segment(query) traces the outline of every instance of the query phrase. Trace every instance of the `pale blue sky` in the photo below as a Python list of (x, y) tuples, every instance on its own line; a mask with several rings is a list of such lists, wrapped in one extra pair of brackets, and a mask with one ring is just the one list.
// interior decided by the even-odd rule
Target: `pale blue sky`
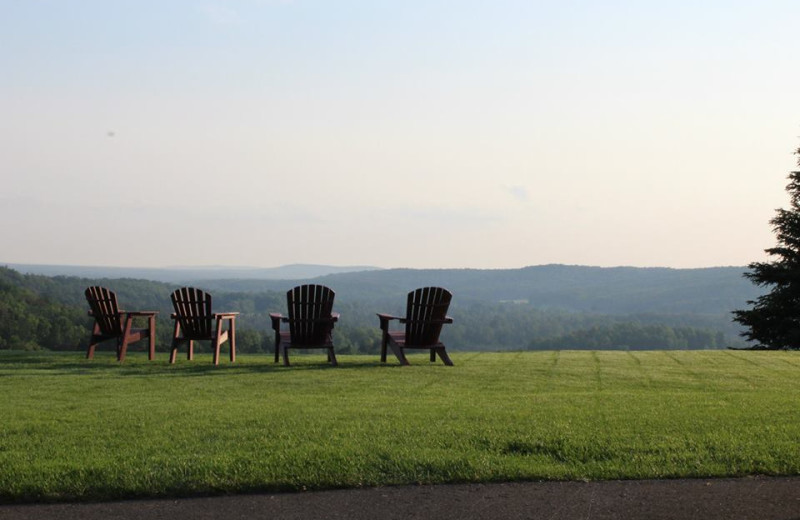
[(799, 1), (641, 2), (231, 0), (165, 1), (0, 0), (0, 219), (0, 262), (133, 266), (212, 265), (275, 266), (294, 262), (393, 267), (512, 267), (548, 263), (690, 267), (743, 264), (764, 258), (762, 250), (775, 244), (768, 222), (777, 207), (786, 206), (785, 177), (797, 165), (792, 151), (800, 145)]

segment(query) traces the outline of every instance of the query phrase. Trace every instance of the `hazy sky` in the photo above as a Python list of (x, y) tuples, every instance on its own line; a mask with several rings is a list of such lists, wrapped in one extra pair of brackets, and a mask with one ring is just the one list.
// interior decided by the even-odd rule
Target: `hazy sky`
[(300, 0), (162, 1), (0, 0), (0, 262), (130, 266), (209, 265), (276, 266), (292, 262), (393, 267), (516, 267), (547, 263), (690, 267), (743, 264), (765, 258), (761, 250), (775, 244), (768, 220), (788, 202), (784, 188), (800, 142), (800, 1), (720, 1)]

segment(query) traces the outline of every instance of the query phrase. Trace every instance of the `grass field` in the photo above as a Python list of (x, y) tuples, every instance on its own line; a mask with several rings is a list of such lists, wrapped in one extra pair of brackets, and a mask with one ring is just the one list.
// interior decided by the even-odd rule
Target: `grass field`
[(419, 483), (472, 482), (559, 479), (618, 479), (800, 474), (800, 353), (712, 351), (454, 353), (455, 368), (428, 364), (425, 356), (411, 357), (412, 367), (381, 366), (374, 356), (342, 356), (338, 369), (324, 365), (322, 356), (296, 356), (293, 368), (274, 365), (267, 356), (241, 356), (235, 365), (210, 366), (210, 356), (169, 366), (164, 355), (154, 363), (135, 353), (121, 366), (107, 352), (88, 362), (79, 354), (0, 353), (0, 390), (3, 400), (0, 428), (0, 501), (88, 500), (216, 493), (313, 489)]

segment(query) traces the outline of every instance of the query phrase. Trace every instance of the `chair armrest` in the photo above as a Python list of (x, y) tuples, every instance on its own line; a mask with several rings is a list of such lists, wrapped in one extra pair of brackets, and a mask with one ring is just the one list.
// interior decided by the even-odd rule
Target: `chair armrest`
[(447, 315), (444, 319), (435, 320), (425, 319), (401, 319), (401, 323), (417, 323), (438, 324), (449, 324), (453, 323), (453, 319)]
[(237, 312), (224, 312), (222, 313), (214, 313), (214, 317), (217, 319), (234, 319), (241, 313)]
[(283, 320), (283, 322), (288, 322), (288, 318), (279, 313), (268, 313), (271, 320), (272, 327), (276, 332), (280, 332), (280, 324)]
[(380, 328), (383, 330), (388, 332), (389, 326), (389, 322), (392, 320), (401, 320), (402, 323), (402, 318), (395, 316), (383, 313), (376, 313), (379, 318), (380, 322)]
[(157, 315), (159, 311), (121, 311), (131, 316), (144, 317), (148, 317)]
[(328, 318), (321, 320), (325, 323), (328, 323), (329, 326), (331, 331), (334, 329), (336, 321), (337, 323), (339, 319), (341, 315), (341, 314), (337, 312), (332, 312)]

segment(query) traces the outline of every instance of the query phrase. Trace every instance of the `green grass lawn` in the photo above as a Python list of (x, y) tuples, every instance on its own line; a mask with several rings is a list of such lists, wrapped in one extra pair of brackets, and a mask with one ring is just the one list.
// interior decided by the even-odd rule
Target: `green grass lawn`
[(314, 489), (420, 483), (469, 482), (557, 479), (618, 479), (800, 474), (800, 357), (799, 353), (714, 351), (454, 353), (455, 368), (428, 364), (426, 356), (411, 356), (412, 367), (378, 364), (376, 356), (341, 356), (339, 368), (325, 366), (322, 356), (294, 356), (295, 367), (275, 366), (268, 356), (241, 355), (235, 365), (210, 366), (210, 354), (169, 366), (163, 353), (155, 363), (136, 353), (120, 366), (107, 351), (88, 362), (79, 354), (1, 353), (0, 362), (1, 419), (0, 426), (0, 501), (87, 500), (239, 492)]

